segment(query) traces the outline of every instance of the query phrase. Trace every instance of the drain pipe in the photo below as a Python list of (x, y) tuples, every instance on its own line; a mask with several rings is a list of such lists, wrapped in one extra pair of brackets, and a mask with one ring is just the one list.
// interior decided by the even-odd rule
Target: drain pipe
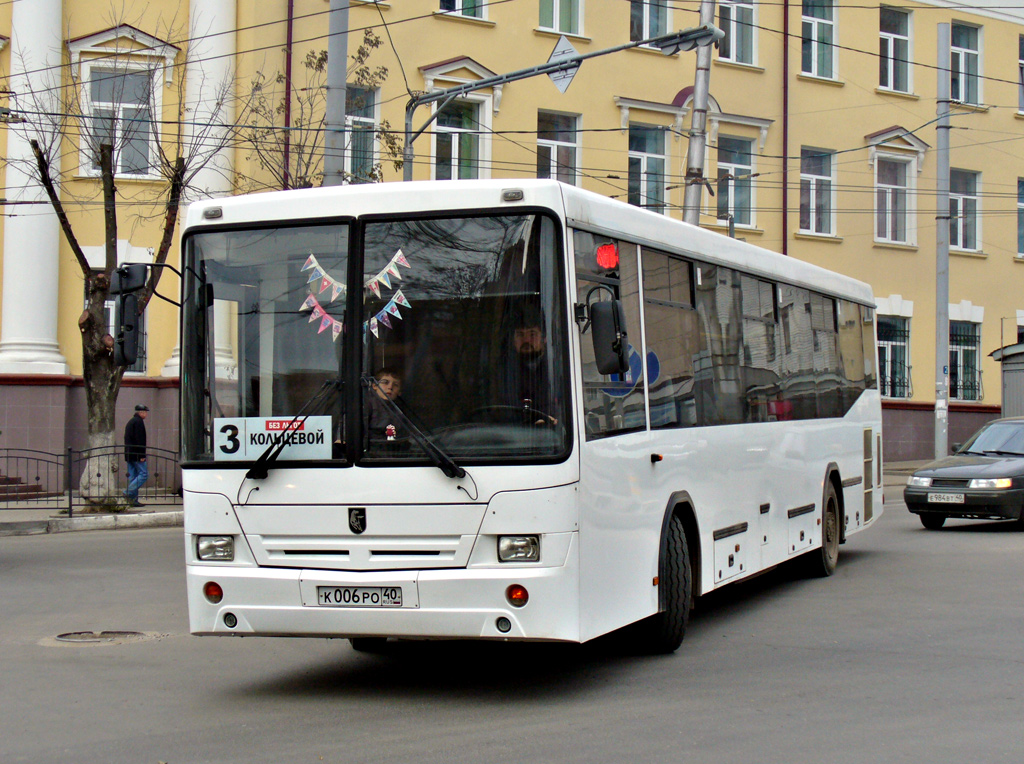
[(285, 51), (286, 58), (285, 65), (285, 96), (283, 117), (285, 130), (283, 148), (283, 164), (282, 187), (285, 191), (290, 188), (290, 139), (292, 88), (292, 58), (294, 7), (294, 0), (287, 0), (286, 40)]
[(782, 183), (781, 226), (782, 238), (781, 251), (782, 255), (788, 255), (788, 201), (789, 127), (789, 70), (790, 48), (789, 16), (790, 0), (784, 0), (783, 7), (783, 46), (782, 135)]

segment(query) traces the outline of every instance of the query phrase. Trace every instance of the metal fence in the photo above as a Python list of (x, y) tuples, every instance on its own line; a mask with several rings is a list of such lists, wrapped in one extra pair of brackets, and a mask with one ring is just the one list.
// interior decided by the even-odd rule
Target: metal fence
[[(92, 505), (106, 506), (113, 509), (126, 507), (128, 502), (125, 496), (128, 481), (123, 454), (124, 445), (81, 450), (68, 449), (63, 453), (11, 448), (0, 449), (0, 509), (47, 507), (66, 510), (70, 516), (77, 507)], [(149, 447), (146, 452), (149, 478), (138, 494), (142, 504), (177, 504), (181, 502), (182, 484), (177, 452)], [(111, 477), (106, 491), (83, 496), (79, 489), (83, 474), (88, 469), (109, 472)]]

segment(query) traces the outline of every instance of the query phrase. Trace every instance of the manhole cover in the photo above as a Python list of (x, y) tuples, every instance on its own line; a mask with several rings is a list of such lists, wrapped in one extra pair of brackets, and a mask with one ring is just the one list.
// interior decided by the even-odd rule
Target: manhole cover
[(99, 632), (89, 631), (83, 631), (81, 632), (71, 632), (58, 635), (55, 639), (61, 642), (86, 643), (111, 642), (135, 641), (146, 639), (147, 635), (139, 632), (129, 631), (103, 631)]

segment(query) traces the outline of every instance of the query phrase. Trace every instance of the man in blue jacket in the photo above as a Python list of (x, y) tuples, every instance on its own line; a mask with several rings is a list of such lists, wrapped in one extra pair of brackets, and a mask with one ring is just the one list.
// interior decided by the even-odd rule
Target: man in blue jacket
[(130, 506), (135, 507), (145, 506), (138, 499), (139, 490), (144, 485), (148, 478), (148, 470), (146, 464), (146, 430), (144, 421), (150, 411), (146, 405), (138, 404), (135, 408), (135, 413), (126, 426), (124, 434), (125, 454), (127, 465), (128, 486), (124, 494)]

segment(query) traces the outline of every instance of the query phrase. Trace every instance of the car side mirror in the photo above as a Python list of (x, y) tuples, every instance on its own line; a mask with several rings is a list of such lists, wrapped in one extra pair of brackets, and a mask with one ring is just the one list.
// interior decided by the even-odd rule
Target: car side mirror
[(623, 373), (629, 369), (627, 348), (628, 348), (625, 313), (621, 300), (596, 302), (590, 305), (590, 315), (594, 354), (598, 372), (603, 375)]

